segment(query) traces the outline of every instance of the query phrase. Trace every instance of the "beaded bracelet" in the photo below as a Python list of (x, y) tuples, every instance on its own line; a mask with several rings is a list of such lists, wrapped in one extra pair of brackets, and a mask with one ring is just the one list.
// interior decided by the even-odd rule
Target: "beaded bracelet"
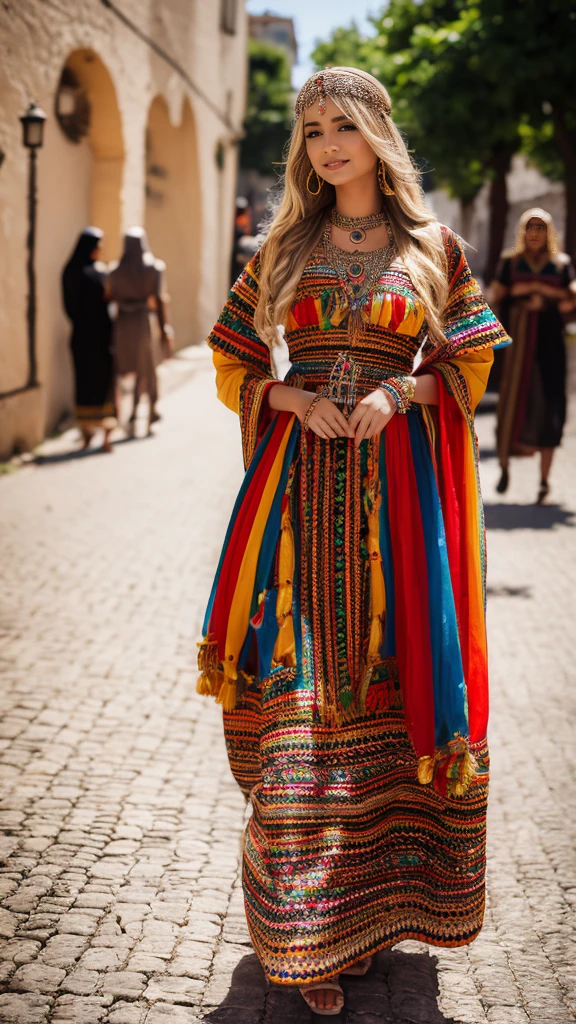
[(302, 430), (305, 431), (308, 427), (309, 420), (313, 411), (316, 406), (324, 396), (320, 393), (315, 396), (312, 400), (307, 410), (302, 423)]
[(405, 415), (410, 408), (415, 394), (415, 383), (413, 379), (407, 376), (399, 375), (394, 377), (390, 377), (380, 385), (380, 388), (391, 394), (397, 407), (397, 412)]

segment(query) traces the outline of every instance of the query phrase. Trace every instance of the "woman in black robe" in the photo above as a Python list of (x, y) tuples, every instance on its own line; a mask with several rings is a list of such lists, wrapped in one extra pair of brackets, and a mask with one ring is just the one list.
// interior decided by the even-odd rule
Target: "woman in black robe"
[(88, 227), (80, 235), (74, 253), (64, 269), (62, 279), (64, 308), (73, 325), (71, 344), (75, 378), (76, 419), (84, 438), (84, 447), (88, 446), (95, 430), (99, 428), (104, 430), (103, 450), (111, 453), (110, 434), (117, 424), (113, 398), (114, 376), (111, 342), (112, 326), (105, 297), (105, 269), (103, 264), (97, 262), (103, 233), (99, 228)]
[(569, 257), (559, 251), (553, 222), (550, 214), (538, 207), (523, 213), (518, 225), (516, 245), (513, 250), (503, 253), (493, 288), (494, 299), (499, 305), (499, 315), (513, 341), (505, 356), (498, 408), (497, 437), (501, 476), (496, 490), (503, 494), (509, 485), (509, 460), (511, 456), (540, 454), (540, 485), (536, 502), (543, 503), (549, 494), (549, 475), (554, 452), (561, 442), (566, 412), (566, 357), (564, 341), (564, 316), (573, 309), (574, 297), (571, 286), (575, 273)]

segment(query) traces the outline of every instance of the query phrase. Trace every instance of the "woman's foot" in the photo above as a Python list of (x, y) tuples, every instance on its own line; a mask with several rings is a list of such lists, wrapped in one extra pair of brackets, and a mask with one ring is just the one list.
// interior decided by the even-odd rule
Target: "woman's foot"
[(298, 987), (300, 992), (310, 1009), (318, 1015), (338, 1015), (343, 1007), (344, 1003), (344, 994), (337, 978)]
[(536, 503), (539, 505), (545, 504), (550, 490), (549, 484), (546, 480), (542, 480), (540, 486), (537, 497)]
[(363, 976), (367, 974), (372, 965), (373, 957), (371, 956), (361, 960), (347, 968), (341, 972), (342, 975), (359, 976)]
[(502, 470), (500, 479), (496, 487), (496, 492), (502, 494), (507, 491), (509, 483), (509, 472), (507, 467), (503, 467)]

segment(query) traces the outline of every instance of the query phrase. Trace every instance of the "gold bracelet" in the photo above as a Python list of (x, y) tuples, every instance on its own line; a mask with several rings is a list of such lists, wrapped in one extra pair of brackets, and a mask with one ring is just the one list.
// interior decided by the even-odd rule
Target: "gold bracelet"
[(398, 375), (385, 380), (379, 387), (391, 394), (396, 404), (398, 413), (402, 414), (406, 414), (411, 407), (415, 391), (415, 381), (406, 375)]
[(314, 409), (324, 396), (321, 394), (317, 394), (312, 400), (307, 410), (302, 423), (302, 430), (304, 431), (308, 429), (308, 423), (312, 413)]

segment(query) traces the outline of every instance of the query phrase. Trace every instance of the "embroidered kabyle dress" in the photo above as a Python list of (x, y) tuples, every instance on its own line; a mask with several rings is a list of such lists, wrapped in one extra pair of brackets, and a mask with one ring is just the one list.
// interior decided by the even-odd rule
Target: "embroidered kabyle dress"
[[(199, 693), (213, 694), (222, 705), (231, 772), (253, 805), (244, 847), (243, 880), (247, 918), (254, 947), (268, 977), (275, 983), (300, 984), (334, 975), (362, 957), (409, 937), (445, 947), (469, 943), (481, 928), (484, 906), (485, 826), (488, 768), (483, 514), (479, 493), (473, 412), (485, 388), (495, 346), (509, 341), (472, 277), (457, 236), (442, 227), (449, 271), (449, 297), (443, 316), (445, 343), (436, 348), (425, 342), (419, 372), (433, 372), (439, 381), (439, 404), (395, 415), (381, 435), (356, 446), (348, 439), (322, 440), (289, 413), (272, 413), (266, 393), (277, 382), (268, 348), (254, 330), (253, 317), (258, 295), (258, 253), (241, 274), (208, 341), (214, 352), (219, 398), (240, 415), (246, 475), (231, 518), (206, 615), (199, 655)], [(356, 401), (393, 374), (410, 374), (426, 333), (424, 311), (400, 258), (392, 261), (353, 318), (348, 296), (320, 241), (305, 267), (285, 331), (291, 366), (283, 384), (339, 395), (353, 388)]]

